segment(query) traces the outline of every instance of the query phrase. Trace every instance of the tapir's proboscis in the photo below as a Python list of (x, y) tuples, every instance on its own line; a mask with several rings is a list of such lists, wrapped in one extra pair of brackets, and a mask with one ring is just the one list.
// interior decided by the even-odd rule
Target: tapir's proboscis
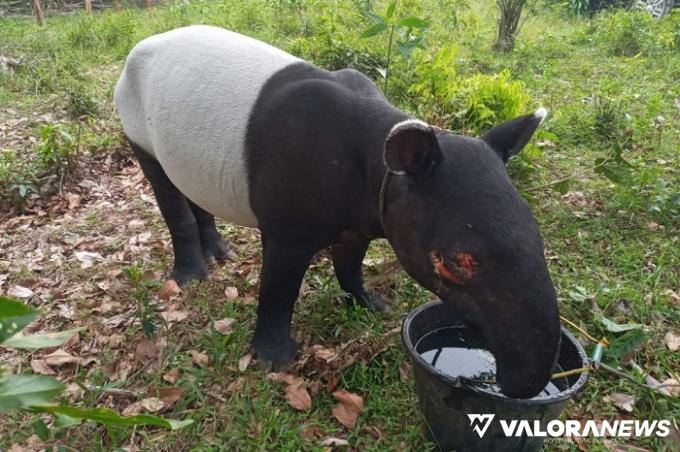
[(115, 99), (126, 136), (152, 189), (171, 236), (175, 257), (171, 277), (181, 284), (208, 276), (208, 263), (231, 256), (230, 245), (217, 234), (214, 217), (260, 229), (263, 253), (256, 326), (252, 344), (261, 367), (281, 369), (293, 362), (298, 348), (290, 333), (292, 316), (302, 279), (314, 254), (330, 246), (333, 265), (341, 288), (359, 305), (381, 309), (388, 305), (382, 296), (364, 289), (361, 264), (371, 240), (386, 237), (408, 275), (453, 307), (458, 315), (479, 327), (497, 360), (497, 379), (503, 392), (510, 397), (534, 397), (548, 382), (559, 350), (560, 328), (556, 297), (544, 256), (542, 238), (529, 207), (511, 183), (504, 162), (522, 150), (546, 115), (544, 108), (498, 125), (480, 137), (462, 136), (431, 126), (392, 106), (372, 81), (354, 69), (326, 71), (252, 38), (215, 27), (190, 26), (147, 38), (133, 48), (115, 90)]

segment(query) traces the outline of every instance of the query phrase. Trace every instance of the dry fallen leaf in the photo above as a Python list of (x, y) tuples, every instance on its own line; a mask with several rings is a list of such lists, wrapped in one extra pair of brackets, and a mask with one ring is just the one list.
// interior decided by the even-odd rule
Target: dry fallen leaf
[(136, 348), (135, 355), (140, 362), (145, 363), (150, 362), (156, 359), (160, 356), (160, 350), (158, 346), (152, 341), (148, 339), (144, 339), (138, 344)]
[(76, 251), (74, 254), (77, 260), (81, 263), (80, 265), (81, 269), (86, 269), (90, 268), (94, 266), (95, 261), (100, 261), (104, 259), (101, 254), (97, 252), (83, 251)]
[(359, 395), (342, 390), (333, 392), (333, 396), (338, 402), (333, 408), (332, 413), (335, 418), (343, 425), (351, 429), (355, 426), (359, 414), (362, 410), (364, 405), (363, 400)]
[(161, 388), (157, 389), (157, 396), (163, 403), (163, 408), (166, 409), (170, 407), (175, 403), (182, 398), (183, 394), (182, 390), (178, 388)]
[(68, 193), (66, 196), (68, 203), (68, 210), (72, 210), (80, 205), (81, 199), (80, 195), (73, 193)]
[(612, 403), (617, 407), (629, 413), (633, 411), (633, 406), (635, 403), (635, 398), (634, 396), (622, 393), (613, 393), (605, 398), (605, 400)]
[(154, 413), (159, 411), (164, 408), (164, 403), (161, 399), (154, 397), (144, 399), (140, 402), (142, 407), (148, 412)]
[(36, 374), (49, 375), (55, 375), (56, 373), (46, 362), (45, 360), (39, 359), (31, 359), (31, 367)]
[(240, 358), (238, 367), (240, 372), (244, 372), (248, 367), (249, 365), (252, 360), (252, 354), (249, 353)]
[(33, 290), (19, 285), (14, 285), (9, 288), (7, 294), (8, 296), (16, 298), (25, 299), (29, 298), (34, 294)]
[(382, 440), (383, 436), (382, 432), (377, 428), (378, 427), (368, 425), (364, 425), (361, 430), (361, 431), (366, 433), (374, 437), (374, 439), (378, 440), (378, 441)]
[(158, 292), (158, 296), (161, 300), (168, 301), (172, 298), (180, 295), (181, 289), (176, 281), (172, 279), (166, 281)]
[(281, 372), (272, 372), (267, 375), (267, 376), (270, 380), (275, 381), (283, 382), (289, 385), (295, 383), (296, 381), (296, 377), (290, 374)]
[(226, 335), (231, 333), (233, 329), (232, 327), (236, 320), (236, 319), (227, 317), (223, 319), (213, 322), (213, 327), (219, 334)]
[(188, 312), (180, 310), (171, 310), (165, 311), (160, 313), (160, 316), (167, 322), (178, 322), (184, 320), (189, 316)]
[(122, 415), (125, 416), (133, 416), (139, 414), (142, 410), (142, 406), (141, 402), (138, 401), (133, 403), (129, 405), (122, 411)]
[(179, 375), (179, 370), (176, 368), (174, 368), (162, 376), (163, 380), (169, 383), (173, 384), (176, 382)]
[(300, 431), (300, 436), (306, 439), (319, 439), (324, 435), (324, 431), (322, 427), (318, 425), (309, 425)]
[(337, 356), (335, 349), (328, 348), (318, 345), (311, 347), (315, 358), (328, 362), (329, 361)]
[(224, 294), (227, 300), (238, 298), (239, 294), (238, 289), (233, 286), (229, 286), (225, 288)]
[(667, 390), (670, 395), (675, 396), (680, 396), (680, 383), (676, 380), (672, 378), (669, 378), (661, 382), (661, 387)]
[(349, 445), (348, 441), (344, 439), (332, 437), (330, 437), (321, 442), (322, 447), (323, 446), (333, 446), (331, 447), (347, 446)]
[(79, 363), (82, 361), (80, 357), (76, 357), (61, 349), (58, 350), (50, 354), (44, 356), (44, 360), (47, 365), (52, 366), (59, 366), (69, 364)]
[(411, 366), (408, 362), (404, 361), (400, 366), (399, 368), (399, 372), (401, 381), (406, 382), (408, 381), (409, 376), (411, 372)]
[(245, 380), (243, 377), (239, 377), (228, 385), (226, 391), (228, 393), (233, 393), (241, 390), (245, 382)]
[(204, 353), (194, 350), (190, 350), (189, 353), (192, 357), (193, 362), (196, 364), (200, 366), (207, 366), (209, 362), (209, 360), (208, 356)]
[(287, 386), (285, 391), (286, 393), (286, 398), (290, 406), (300, 411), (305, 411), (311, 408), (312, 404), (311, 397), (305, 386), (304, 382), (301, 380)]
[(665, 336), (666, 344), (669, 350), (672, 351), (677, 351), (680, 347), (680, 335), (677, 335), (671, 332), (668, 332)]

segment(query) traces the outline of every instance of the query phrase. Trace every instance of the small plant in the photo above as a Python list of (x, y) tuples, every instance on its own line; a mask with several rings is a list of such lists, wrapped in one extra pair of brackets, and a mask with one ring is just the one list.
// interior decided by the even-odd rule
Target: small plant
[[(387, 8), (383, 16), (372, 13), (370, 15), (374, 22), (372, 26), (365, 30), (361, 35), (362, 39), (376, 36), (389, 31), (389, 36), (386, 54), (386, 66), (384, 70), (384, 84), (383, 91), (387, 96), (392, 54), (396, 37), (396, 46), (399, 53), (407, 59), (410, 59), (412, 52), (415, 48), (422, 48), (422, 30), (426, 29), (430, 24), (423, 19), (413, 16), (402, 18), (396, 18), (397, 0), (394, 0)], [(415, 33), (415, 30), (420, 30), (421, 33)]]
[[(84, 420), (92, 420), (110, 426), (154, 425), (174, 430), (192, 424), (194, 420), (168, 420), (158, 416), (151, 415), (121, 416), (114, 411), (104, 408), (84, 408), (67, 405), (50, 405), (49, 403), (67, 388), (59, 381), (51, 376), (25, 374), (5, 375), (0, 374), (0, 413), (21, 410), (25, 410), (37, 413), (49, 413), (71, 425), (76, 424)], [(56, 333), (29, 335), (18, 335), (20, 331), (38, 317), (38, 313), (17, 301), (6, 297), (0, 297), (0, 346), (8, 348), (33, 349), (56, 347), (66, 342), (73, 334), (84, 329), (82, 328)], [(34, 428), (44, 440), (49, 439), (49, 430), (43, 421), (37, 421)]]
[(593, 128), (597, 136), (601, 139), (607, 141), (620, 138), (625, 128), (625, 115), (623, 112), (621, 104), (617, 101), (599, 96), (596, 96), (593, 102)]
[(433, 54), (420, 50), (416, 55), (414, 69), (416, 81), (409, 89), (410, 93), (417, 95), (417, 106), (420, 116), (432, 123), (442, 125), (449, 124), (454, 113), (451, 108), (459, 87), (459, 82), (455, 60), (458, 50), (453, 44), (443, 47)]
[(498, 74), (494, 75), (479, 74), (462, 81), (458, 97), (460, 108), (456, 116), (459, 127), (480, 134), (494, 125), (526, 113), (529, 106), (530, 98), (523, 83), (519, 81), (510, 81), (510, 72), (506, 70)]
[(654, 52), (660, 45), (658, 37), (658, 32), (655, 28), (654, 20), (647, 13), (638, 11), (626, 11), (620, 10), (605, 18), (599, 26), (602, 31), (600, 34), (600, 40), (607, 48), (611, 55), (630, 57), (641, 54)]
[(134, 298), (137, 302), (137, 308), (136, 315), (139, 319), (143, 330), (147, 336), (151, 337), (155, 335), (156, 331), (156, 326), (154, 322), (155, 314), (155, 308), (150, 302), (148, 290), (144, 283), (145, 279), (139, 267), (135, 266), (123, 267), (123, 273), (135, 288)]
[(62, 178), (67, 177), (75, 173), (79, 157), (80, 137), (81, 130), (79, 125), (75, 135), (70, 125), (62, 123), (52, 124), (42, 125), (39, 130), (40, 140), (36, 151), (39, 163), (44, 170), (52, 171)]
[(0, 197), (9, 200), (12, 204), (21, 206), (27, 200), (31, 193), (38, 193), (39, 191), (35, 181), (35, 169), (32, 163), (19, 156), (14, 152), (10, 150), (2, 150), (0, 153)]

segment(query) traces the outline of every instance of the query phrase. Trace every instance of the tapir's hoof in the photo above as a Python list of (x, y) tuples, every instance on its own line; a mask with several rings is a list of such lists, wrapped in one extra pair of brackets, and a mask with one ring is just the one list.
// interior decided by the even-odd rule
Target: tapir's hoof
[(189, 268), (181, 268), (175, 267), (171, 273), (170, 278), (175, 280), (181, 287), (192, 281), (200, 281), (205, 280), (208, 276), (209, 272), (207, 267), (204, 263), (204, 265), (197, 265), (193, 267)]
[(392, 311), (392, 305), (391, 300), (385, 298), (379, 291), (371, 290), (366, 293), (368, 294), (367, 307), (372, 310), (378, 311), (384, 313), (388, 313)]
[(254, 351), (258, 366), (265, 371), (285, 371), (293, 364), (298, 348), (297, 343), (289, 337), (285, 338), (287, 339), (260, 341), (254, 338), (252, 347)]
[(203, 248), (202, 253), (206, 264), (211, 264), (216, 261), (220, 262), (226, 260), (230, 260), (234, 261), (238, 258), (232, 249), (229, 243), (221, 239), (219, 239), (213, 243), (209, 246)]
[(392, 307), (391, 302), (380, 293), (374, 290), (364, 292), (361, 297), (352, 298), (348, 299), (350, 307), (354, 307), (354, 300), (358, 305), (367, 309), (384, 313), (388, 313), (392, 311)]

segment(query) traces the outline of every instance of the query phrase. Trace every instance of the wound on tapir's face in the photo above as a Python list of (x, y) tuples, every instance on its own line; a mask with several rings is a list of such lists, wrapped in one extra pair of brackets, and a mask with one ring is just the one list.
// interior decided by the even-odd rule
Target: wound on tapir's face
[(456, 284), (461, 284), (474, 277), (476, 264), (473, 258), (469, 253), (461, 252), (453, 253), (452, 259), (447, 259), (446, 254), (436, 250), (432, 250), (430, 254), (434, 267), (435, 273), (441, 278)]

